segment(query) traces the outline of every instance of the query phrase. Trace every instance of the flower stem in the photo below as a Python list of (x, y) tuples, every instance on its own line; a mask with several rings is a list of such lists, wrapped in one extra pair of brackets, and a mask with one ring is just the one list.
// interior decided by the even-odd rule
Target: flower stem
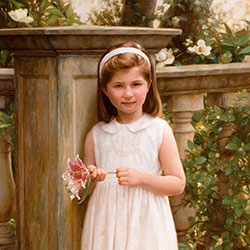
[(116, 172), (107, 172), (107, 174), (116, 174)]

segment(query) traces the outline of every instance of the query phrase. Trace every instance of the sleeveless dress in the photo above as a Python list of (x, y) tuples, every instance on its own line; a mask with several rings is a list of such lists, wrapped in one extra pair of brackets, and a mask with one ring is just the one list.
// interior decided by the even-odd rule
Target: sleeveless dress
[[(176, 233), (168, 197), (158, 195), (140, 187), (128, 187), (119, 185), (115, 174), (108, 174), (104, 182), (98, 182), (89, 199), (82, 235), (82, 245), (81, 250), (177, 250), (178, 248)], [(117, 168), (126, 167), (130, 167), (146, 173), (150, 173), (156, 175), (161, 175), (161, 168), (158, 156), (158, 152), (162, 141), (163, 131), (167, 121), (144, 114), (142, 118), (135, 122), (130, 124), (120, 124), (115, 119), (108, 123), (100, 122), (93, 127), (93, 135), (96, 165), (103, 168), (109, 172), (115, 172)]]

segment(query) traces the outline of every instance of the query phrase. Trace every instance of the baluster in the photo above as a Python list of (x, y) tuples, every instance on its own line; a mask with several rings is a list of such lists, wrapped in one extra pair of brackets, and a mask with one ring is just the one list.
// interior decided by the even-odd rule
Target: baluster
[(0, 249), (8, 250), (15, 249), (15, 237), (11, 234), (10, 219), (13, 217), (15, 208), (15, 186), (13, 177), (12, 172), (11, 161), (11, 157), (10, 146), (6, 140), (0, 138), (0, 174), (1, 172), (0, 179)]
[[(184, 160), (186, 156), (185, 150), (187, 149), (187, 140), (193, 140), (194, 133), (194, 129), (191, 123), (193, 113), (197, 110), (203, 109), (203, 94), (186, 94), (184, 95), (173, 95), (168, 97), (167, 105), (169, 113), (171, 114), (173, 123), (172, 126), (178, 146), (181, 159)], [(188, 218), (195, 215), (195, 209), (190, 207), (184, 206), (182, 202), (183, 194), (178, 196), (170, 197), (170, 200), (173, 214), (178, 235), (179, 242), (186, 242), (185, 237), (186, 233), (190, 226)]]

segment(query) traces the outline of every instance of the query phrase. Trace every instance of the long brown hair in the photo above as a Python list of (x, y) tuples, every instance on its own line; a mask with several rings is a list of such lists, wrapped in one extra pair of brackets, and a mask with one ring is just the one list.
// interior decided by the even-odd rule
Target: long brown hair
[[(140, 45), (136, 43), (132, 42), (126, 42), (108, 49), (100, 60), (98, 66), (98, 79), (97, 96), (98, 100), (97, 113), (99, 121), (110, 122), (113, 118), (117, 116), (117, 110), (112, 104), (107, 96), (103, 93), (102, 88), (106, 89), (107, 84), (112, 78), (115, 72), (119, 70), (125, 69), (129, 69), (135, 67), (140, 67), (141, 72), (144, 78), (150, 86), (146, 99), (143, 105), (143, 112), (152, 115), (153, 117), (160, 116), (162, 112), (162, 106), (160, 96), (157, 88), (157, 84), (155, 70), (153, 62), (150, 56), (146, 50)], [(136, 48), (140, 50), (145, 54), (146, 54), (150, 62), (150, 67), (147, 61), (142, 56), (132, 53), (125, 53), (116, 55), (107, 61), (103, 67), (100, 73), (100, 64), (104, 56), (111, 51), (121, 47), (129, 47)]]

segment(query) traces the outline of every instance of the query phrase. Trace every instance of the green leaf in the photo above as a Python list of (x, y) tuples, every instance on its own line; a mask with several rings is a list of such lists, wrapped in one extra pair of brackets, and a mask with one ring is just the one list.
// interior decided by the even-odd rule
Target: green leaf
[(222, 112), (221, 108), (217, 106), (214, 106), (214, 112), (218, 115), (220, 115)]
[(244, 145), (244, 150), (246, 151), (250, 151), (250, 143), (248, 143)]
[(69, 6), (66, 12), (66, 16), (67, 18), (71, 18), (74, 14), (74, 12), (72, 6)]
[(196, 160), (197, 165), (201, 165), (206, 161), (206, 157), (200, 157), (197, 159)]
[(229, 26), (225, 23), (223, 23), (225, 27), (227, 34), (230, 34), (228, 35), (232, 38), (233, 37), (233, 33)]
[(248, 245), (250, 245), (250, 237), (248, 235), (247, 237), (246, 235), (245, 240)]
[(12, 0), (13, 1), (11, 1), (16, 8), (17, 9), (21, 8), (25, 8), (26, 6), (22, 3)]
[(232, 142), (238, 145), (239, 145), (243, 142), (242, 141), (239, 137), (235, 136), (234, 138), (233, 136)]
[(194, 112), (193, 116), (193, 120), (197, 122), (201, 119), (200, 114), (197, 110), (196, 112)]
[(193, 150), (194, 146), (193, 142), (190, 140), (188, 140), (187, 143), (188, 148), (191, 152)]
[(250, 52), (250, 46), (248, 46), (244, 48), (239, 51), (239, 55), (245, 54), (249, 54)]
[(226, 176), (228, 176), (232, 174), (233, 170), (232, 166), (231, 168), (226, 168), (224, 172)]
[(232, 57), (233, 57), (231, 52), (229, 51), (227, 51), (227, 52), (223, 54), (219, 57), (219, 61), (224, 64), (229, 63), (232, 61)]
[(246, 46), (248, 43), (250, 35), (250, 32), (249, 31), (245, 32), (240, 31), (236, 33), (235, 41), (235, 45), (242, 47), (240, 46)]
[(234, 221), (232, 217), (228, 218), (227, 217), (226, 224), (227, 228), (230, 228), (233, 222)]
[(234, 49), (235, 45), (235, 44), (231, 37), (230, 37), (226, 34), (221, 34), (222, 39), (221, 43), (225, 46), (233, 47)]
[(41, 12), (44, 13), (45, 9), (46, 10), (50, 3), (49, 4), (48, 0), (42, 0), (41, 4), (40, 5)]
[(58, 18), (58, 16), (53, 15), (51, 16), (50, 16), (46, 22), (49, 26), (55, 24), (57, 22)]
[(63, 13), (58, 9), (56, 8), (49, 8), (51, 9), (46, 9), (45, 13), (49, 13), (59, 17), (64, 17)]
[(225, 205), (232, 205), (232, 201), (230, 197), (226, 196), (225, 196), (222, 201), (222, 204)]
[(228, 150), (233, 151), (237, 151), (238, 149), (238, 145), (232, 142), (229, 143), (224, 147)]
[(40, 20), (39, 23), (42, 27), (46, 27), (50, 25), (45, 21), (43, 20)]
[(178, 248), (179, 250), (183, 250), (187, 249), (187, 245), (183, 243), (178, 243)]
[(6, 124), (0, 124), (0, 129), (4, 129), (5, 128), (10, 127), (10, 125)]
[(79, 204), (83, 203), (86, 198), (87, 198), (89, 189), (89, 186), (91, 182), (91, 177), (89, 176), (86, 183), (83, 195), (81, 198), (81, 201), (80, 199)]
[(235, 212), (237, 216), (238, 217), (239, 217), (243, 214), (244, 210), (240, 208), (236, 208), (235, 211)]
[(177, 5), (182, 11), (186, 11), (186, 8), (184, 4), (180, 3), (177, 4)]

